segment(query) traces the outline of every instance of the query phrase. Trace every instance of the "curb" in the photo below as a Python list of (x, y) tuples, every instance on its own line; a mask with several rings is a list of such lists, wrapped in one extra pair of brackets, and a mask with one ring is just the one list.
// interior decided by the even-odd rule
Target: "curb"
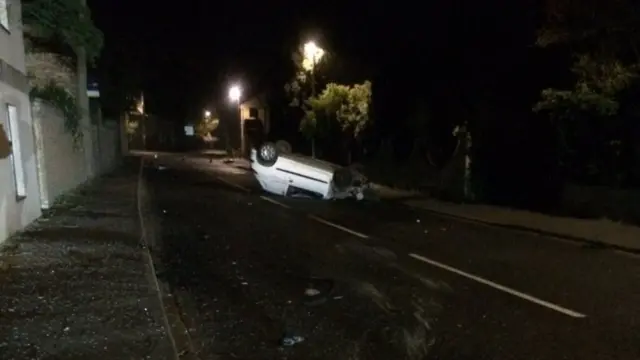
[(640, 253), (640, 249), (607, 243), (601, 241), (547, 231), (519, 225), (503, 224), (482, 220), (475, 219), (457, 215), (450, 214), (407, 204), (403, 202), (404, 205), (414, 209), (418, 209), (432, 214), (437, 216), (450, 218), (461, 221), (499, 228), (526, 232), (543, 236), (552, 237), (577, 243), (593, 246), (594, 248), (609, 249), (616, 250), (638, 255)]
[(162, 267), (162, 262), (159, 262), (158, 251), (161, 246), (158, 242), (157, 227), (157, 223), (144, 214), (143, 198), (144, 186), (144, 159), (141, 159), (138, 177), (138, 182), (136, 198), (136, 202), (141, 230), (141, 244), (147, 260), (150, 282), (156, 290), (162, 311), (164, 325), (174, 353), (172, 356), (175, 360), (199, 360), (197, 354), (194, 350), (190, 335), (186, 326), (182, 320), (181, 312), (177, 303), (171, 293), (169, 284), (161, 280), (158, 276), (158, 270), (163, 271), (155, 266)]

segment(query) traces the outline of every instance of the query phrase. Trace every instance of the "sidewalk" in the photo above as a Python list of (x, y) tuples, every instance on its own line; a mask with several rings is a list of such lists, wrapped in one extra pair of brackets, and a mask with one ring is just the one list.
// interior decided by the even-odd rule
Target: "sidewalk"
[(24, 231), (10, 238), (0, 249), (0, 359), (175, 359), (175, 352), (165, 328), (162, 304), (152, 280), (150, 268), (145, 259), (143, 249), (139, 244), (140, 234), (136, 205), (137, 173), (123, 171), (98, 179), (66, 196), (50, 211)]
[(543, 234), (581, 241), (596, 243), (636, 252), (640, 250), (640, 228), (615, 222), (605, 219), (596, 220), (590, 219), (581, 219), (553, 216), (521, 210), (516, 210), (485, 205), (461, 204), (449, 203), (430, 199), (404, 201), (410, 206), (465, 219), (500, 226), (537, 232)]

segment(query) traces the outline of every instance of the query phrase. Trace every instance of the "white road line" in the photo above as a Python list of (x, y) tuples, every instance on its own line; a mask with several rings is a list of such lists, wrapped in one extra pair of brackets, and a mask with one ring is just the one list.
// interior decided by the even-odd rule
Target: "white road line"
[(280, 206), (284, 208), (290, 209), (290, 206), (273, 199), (266, 196), (260, 196), (260, 198), (273, 204)]
[(314, 215), (309, 215), (309, 219), (310, 218), (316, 221), (332, 227), (348, 233), (355, 236), (365, 239), (369, 239), (369, 236), (358, 232), (337, 224), (328, 221)]
[(521, 292), (480, 277), (473, 275), (449, 266), (414, 253), (410, 253), (409, 256), (413, 258), (431, 265), (448, 271), (491, 287), (509, 294), (534, 303), (547, 308), (561, 313), (568, 316), (576, 318), (585, 318), (586, 315), (554, 304)]
[(227, 180), (221, 177), (216, 177), (219, 181), (225, 184), (241, 190), (245, 192), (250, 192), (250, 190), (249, 189), (245, 187)]

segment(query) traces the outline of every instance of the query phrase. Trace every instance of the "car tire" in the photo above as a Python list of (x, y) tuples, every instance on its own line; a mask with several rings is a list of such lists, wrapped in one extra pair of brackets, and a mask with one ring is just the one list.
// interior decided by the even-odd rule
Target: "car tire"
[(257, 150), (256, 158), (258, 163), (263, 166), (269, 167), (275, 164), (278, 158), (279, 154), (278, 148), (277, 148), (276, 144), (270, 142), (266, 142), (259, 146)]
[(353, 179), (353, 175), (350, 169), (346, 168), (340, 168), (334, 172), (333, 181), (335, 186), (338, 191), (345, 191), (352, 185)]
[(290, 143), (284, 140), (278, 140), (275, 144), (280, 154), (291, 154), (292, 152), (292, 147)]

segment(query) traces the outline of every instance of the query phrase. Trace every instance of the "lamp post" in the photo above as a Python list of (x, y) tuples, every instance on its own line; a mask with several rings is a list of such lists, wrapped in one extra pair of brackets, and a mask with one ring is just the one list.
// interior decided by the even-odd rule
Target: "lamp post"
[[(245, 144), (244, 133), (244, 127), (242, 122), (242, 118), (240, 112), (240, 99), (242, 94), (242, 90), (239, 85), (234, 85), (229, 88), (229, 98), (231, 102), (235, 104), (236, 108), (236, 112), (238, 116), (238, 121), (240, 125), (241, 145), (242, 152), (244, 153)], [(229, 130), (227, 126), (226, 132), (226, 136), (227, 140), (226, 141), (227, 153), (229, 154), (230, 151)]]
[[(310, 41), (305, 43), (303, 49), (304, 58), (303, 61), (303, 68), (310, 72), (311, 84), (311, 96), (314, 97), (316, 96), (316, 87), (315, 70), (318, 63), (323, 56), (325, 51), (314, 42)], [(314, 159), (316, 155), (315, 146), (315, 136), (313, 136), (311, 140), (312, 152), (312, 156)]]

